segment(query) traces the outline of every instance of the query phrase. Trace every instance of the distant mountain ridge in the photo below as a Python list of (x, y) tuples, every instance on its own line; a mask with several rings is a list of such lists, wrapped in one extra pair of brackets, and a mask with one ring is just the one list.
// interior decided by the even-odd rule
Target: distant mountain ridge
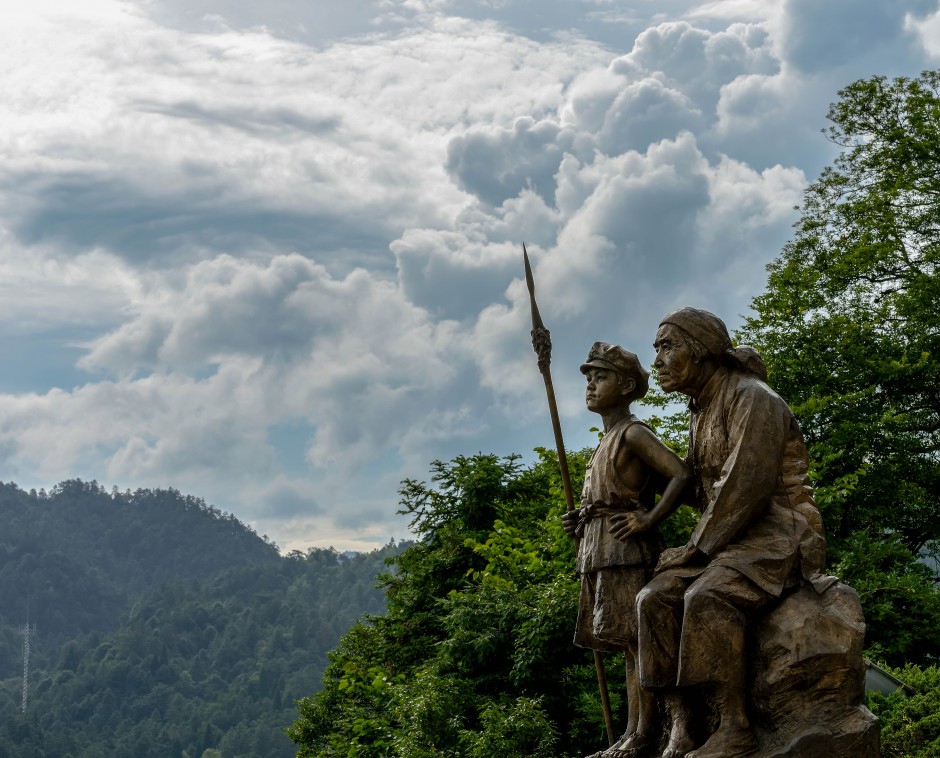
[[(60, 483), (47, 494), (27, 493), (11, 483), (0, 484), (0, 605), (3, 621), (23, 623), (28, 599), (31, 619), (47, 637), (57, 638), (116, 628), (118, 614), (133, 596), (171, 580), (204, 579), (223, 570), (251, 564), (275, 563), (280, 559), (275, 545), (264, 540), (236, 518), (176, 490), (107, 491), (96, 483), (72, 479)], [(0, 657), (0, 676), (8, 673)], [(6, 617), (19, 611), (20, 618)]]
[[(73, 479), (61, 483), (47, 493), (23, 490), (12, 483), (0, 483), (0, 755), (75, 756), (121, 755), (200, 758), (205, 750), (219, 749), (224, 754), (265, 757), (294, 754), (282, 730), (296, 717), (293, 701), (318, 689), (328, 651), (359, 616), (384, 610), (383, 594), (374, 587), (386, 557), (401, 549), (393, 543), (374, 553), (346, 555), (325, 549), (280, 556), (275, 545), (230, 515), (175, 490), (107, 491), (96, 483)], [(32, 640), (27, 713), (22, 715), (23, 638), (28, 601), (30, 621), (39, 630)]]

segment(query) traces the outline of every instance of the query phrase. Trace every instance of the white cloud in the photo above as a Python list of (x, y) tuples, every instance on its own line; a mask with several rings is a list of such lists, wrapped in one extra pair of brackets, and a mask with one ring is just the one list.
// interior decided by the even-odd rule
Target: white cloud
[[(462, 359), (449, 322), (432, 323), (426, 312), (408, 303), (395, 284), (378, 280), (359, 269), (339, 280), (301, 256), (276, 256), (265, 266), (224, 256), (194, 265), (181, 289), (169, 281), (138, 306), (136, 317), (95, 343), (85, 360), (91, 367), (115, 371), (124, 378), (90, 383), (68, 392), (56, 389), (42, 395), (0, 396), (0, 445), (12, 452), (6, 467), (56, 479), (85, 471), (129, 487), (142, 482), (211, 491), (262, 519), (284, 514), (287, 502), (324, 502), (324, 491), (352, 478), (391, 445), (428, 452), (422, 439), (462, 435), (446, 422), (461, 423), (460, 401), (448, 392), (473, 378), (457, 378)], [(267, 436), (271, 427), (288, 418), (306, 418), (312, 431), (305, 445), (313, 479), (299, 480), (283, 472)], [(146, 376), (130, 377), (132, 369), (150, 369)], [(265, 499), (252, 506), (255, 493)]]
[[(890, 58), (891, 71), (915, 75), (928, 59), (935, 1), (856, 7), (849, 36), (827, 21), (828, 9), (806, 2), (663, 3), (617, 22), (617, 35), (635, 29), (614, 51), (588, 38), (616, 8), (602, 3), (546, 3), (540, 30), (523, 21), (531, 2), (357, 3), (332, 18), (333, 29), (375, 29), (362, 37), (326, 38), (302, 30), (306, 11), (284, 0), (269, 10), (206, 0), (198, 7), (226, 17), (204, 23), (170, 0), (150, 5), (101, 0), (86, 6), (38, 2), (0, 28), (4, 131), (0, 138), (0, 334), (73, 344), (80, 326), (84, 352), (57, 389), (52, 373), (32, 390), (0, 393), (0, 478), (48, 487), (57, 477), (80, 476), (122, 486), (172, 486), (197, 494), (255, 525), (286, 547), (379, 545), (405, 529), (393, 512), (399, 478), (424, 476), (429, 461), (460, 453), (527, 451), (550, 440), (543, 391), (529, 342), (529, 301), (521, 276), (521, 241), (529, 244), (543, 316), (553, 335), (555, 382), (570, 446), (590, 444), (579, 364), (595, 339), (619, 342), (649, 361), (654, 328), (663, 314), (686, 303), (714, 309), (733, 327), (763, 283), (763, 268), (787, 238), (803, 185), (832, 154), (817, 132), (836, 90)], [(28, 351), (12, 356), (12, 363), (43, 365)]]
[(23, 249), (8, 232), (0, 229), (0, 330), (28, 335), (59, 327), (62, 323), (107, 329), (125, 317), (124, 308), (141, 293), (142, 283), (136, 272), (115, 256), (103, 250), (94, 250), (71, 257), (53, 256), (48, 249), (38, 248)]
[(421, 229), (410, 230), (390, 246), (398, 261), (399, 277), (406, 295), (410, 301), (428, 309), (440, 317), (460, 319), (475, 315), (482, 307), (500, 298), (506, 284), (518, 270), (518, 242), (489, 244), (481, 233), (470, 236), (457, 232)]
[(936, 0), (903, 0), (899, 2), (885, 3), (878, 0), (832, 0), (822, 3), (811, 0), (786, 0), (777, 33), (778, 44), (782, 55), (789, 64), (802, 71), (813, 72), (844, 66), (851, 61), (861, 61), (864, 67), (870, 69), (868, 75), (878, 74), (885, 64), (892, 65), (904, 55), (914, 40), (905, 27), (908, 14), (923, 16), (937, 9)]
[(727, 22), (746, 22), (765, 21), (774, 15), (777, 3), (773, 0), (720, 0), (698, 4), (686, 14), (686, 18), (698, 20), (709, 20), (718, 19)]
[(612, 63), (613, 70), (624, 75), (656, 75), (702, 105), (713, 103), (715, 94), (722, 85), (740, 75), (751, 73), (769, 73), (775, 71), (779, 64), (775, 59), (769, 46), (768, 32), (765, 24), (733, 23), (721, 31), (711, 32), (684, 21), (661, 23), (638, 36), (631, 52)]
[(909, 14), (905, 20), (905, 29), (916, 34), (920, 44), (934, 62), (940, 59), (940, 9), (935, 8), (933, 13), (922, 17)]
[[(601, 157), (588, 166), (569, 161), (559, 176), (559, 198), (574, 197), (561, 205), (571, 212), (553, 251), (532, 250), (541, 301), (552, 306), (549, 312), (555, 316), (556, 342), (566, 345), (563, 355), (571, 362), (596, 339), (626, 340), (629, 348), (649, 358), (651, 336), (660, 317), (690, 297), (699, 305), (721, 311), (732, 291), (738, 299), (755, 294), (761, 285), (768, 241), (780, 239), (787, 229), (806, 178), (801, 171), (778, 166), (759, 172), (726, 156), (711, 164), (698, 148), (692, 135), (688, 132), (652, 146), (644, 153), (631, 152), (613, 158)], [(523, 394), (532, 388), (523, 378), (530, 356), (518, 354), (518, 337), (528, 321), (528, 300), (519, 282), (508, 291), (512, 307), (496, 306), (483, 311), (476, 327), (477, 359), (484, 368), (483, 381), (501, 391)], [(595, 331), (584, 337), (585, 324)]]
[(511, 127), (489, 126), (472, 129), (452, 139), (448, 146), (447, 168), (459, 186), (491, 205), (498, 206), (505, 200), (515, 197), (525, 189), (531, 189), (550, 204), (554, 193), (554, 175), (564, 154), (571, 149), (573, 133), (565, 129), (553, 119), (535, 120), (527, 116), (518, 118)]
[[(181, 289), (170, 283), (139, 305), (138, 316), (94, 343), (84, 361), (89, 368), (108, 369), (128, 378), (121, 383), (131, 387), (150, 382), (169, 385), (177, 393), (176, 376), (211, 372), (210, 376), (185, 387), (205, 413), (232, 414), (230, 403), (237, 399), (237, 410), (257, 435), (286, 417), (305, 417), (314, 430), (307, 457), (318, 468), (342, 463), (344, 470), (355, 470), (357, 463), (374, 455), (397, 433), (392, 422), (401, 415), (415, 412), (435, 390), (453, 379), (457, 367), (449, 359), (449, 339), (455, 328), (450, 322), (433, 322), (426, 311), (410, 303), (394, 283), (383, 281), (358, 268), (341, 279), (334, 278), (322, 267), (297, 254), (275, 257), (263, 265), (223, 256), (193, 265)], [(134, 370), (151, 372), (146, 379), (132, 379)], [(178, 444), (186, 448), (189, 431)]]
[[(442, 169), (448, 139), (469, 124), (511, 122), (517, 114), (538, 113), (558, 106), (564, 80), (599, 57), (599, 49), (586, 44), (542, 47), (491, 25), (443, 18), (416, 32), (395, 37), (339, 43), (320, 51), (257, 32), (185, 34), (157, 26), (142, 16), (126, 13), (104, 26), (70, 17), (39, 18), (31, 38), (49, 39), (50, 45), (30, 47), (10, 30), (0, 33), (0, 48), (16, 74), (7, 83), (1, 111), (6, 126), (0, 147), (16, 158), (2, 166), (0, 185), (9, 199), (0, 217), (24, 241), (50, 240), (81, 248), (105, 247), (129, 260), (173, 263), (220, 249), (244, 255), (255, 251), (300, 250), (336, 267), (378, 258), (392, 238), (411, 226), (440, 225), (457, 213), (466, 199)], [(76, 36), (74, 23), (87, 32)]]

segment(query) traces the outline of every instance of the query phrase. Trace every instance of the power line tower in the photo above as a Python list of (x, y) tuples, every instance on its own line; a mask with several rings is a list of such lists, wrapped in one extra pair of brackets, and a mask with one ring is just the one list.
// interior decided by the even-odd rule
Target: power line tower
[(29, 619), (29, 602), (27, 608), (27, 620), (25, 625), (21, 629), (24, 638), (23, 649), (23, 677), (21, 710), (25, 714), (27, 709), (30, 645), (30, 636), (36, 632), (35, 625), (30, 626)]

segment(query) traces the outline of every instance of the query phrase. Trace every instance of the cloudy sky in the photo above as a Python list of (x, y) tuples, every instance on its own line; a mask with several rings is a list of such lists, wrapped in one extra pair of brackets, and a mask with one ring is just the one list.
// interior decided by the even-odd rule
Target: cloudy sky
[(569, 447), (584, 447), (592, 438), (578, 366), (593, 340), (617, 341), (652, 361), (651, 339), (661, 315), (684, 304), (710, 308), (735, 327), (764, 283), (764, 268), (788, 238), (803, 188), (835, 154), (820, 132), (838, 89), (861, 77), (907, 75), (940, 66), (940, 13), (937, 0), (375, 0), (4, 0), (0, 35), (0, 480), (38, 489), (74, 476), (124, 488), (173, 486), (234, 514), (287, 549), (327, 546), (366, 549), (406, 535), (406, 522), (395, 513), (400, 478), (426, 478), (430, 460), (483, 451), (505, 454), (552, 443), (543, 390), (529, 342), (529, 314), (521, 268), (521, 241), (530, 246), (543, 316), (555, 340), (554, 375)]

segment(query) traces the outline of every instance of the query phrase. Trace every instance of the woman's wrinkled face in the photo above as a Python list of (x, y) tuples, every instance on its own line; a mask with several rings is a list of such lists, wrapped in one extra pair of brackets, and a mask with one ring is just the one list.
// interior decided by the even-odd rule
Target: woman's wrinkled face
[(657, 369), (660, 386), (664, 392), (681, 392), (694, 386), (694, 380), (698, 373), (698, 363), (690, 346), (680, 330), (672, 324), (663, 324), (658, 331), (653, 345), (656, 351), (654, 365)]

